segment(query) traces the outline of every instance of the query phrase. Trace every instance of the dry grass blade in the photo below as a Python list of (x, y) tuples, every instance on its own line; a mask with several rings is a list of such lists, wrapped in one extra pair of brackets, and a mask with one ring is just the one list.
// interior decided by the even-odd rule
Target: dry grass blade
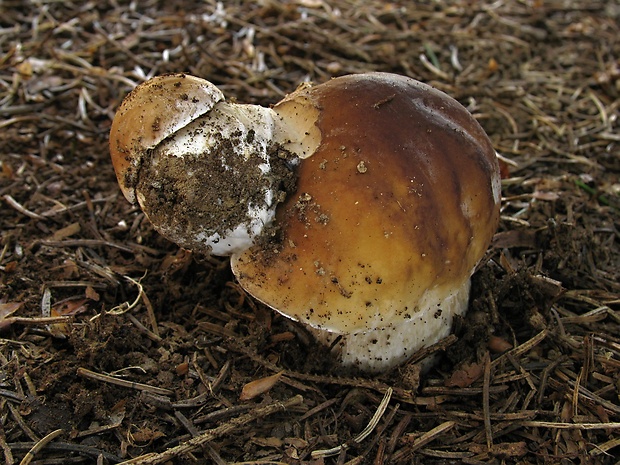
[[(359, 444), (367, 437), (369, 436), (376, 427), (388, 406), (393, 392), (391, 388), (388, 388), (374, 415), (373, 415), (368, 424), (357, 436), (352, 439), (352, 442)], [(348, 448), (347, 443), (330, 449), (312, 451), (311, 455), (313, 458), (328, 457), (340, 454), (342, 450)]]
[(173, 391), (144, 384), (125, 380), (99, 373), (96, 373), (90, 370), (83, 368), (79, 368), (77, 371), (77, 375), (95, 380), (113, 384), (120, 386), (143, 391), (151, 392), (160, 395), (172, 395)]
[(23, 459), (21, 460), (20, 465), (29, 465), (35, 457), (43, 448), (57, 437), (61, 435), (64, 431), (61, 429), (57, 429), (44, 437), (33, 446), (31, 450), (27, 453)]
[(6, 202), (13, 208), (24, 215), (30, 218), (38, 220), (44, 220), (45, 217), (29, 210), (17, 202), (14, 198), (7, 194), (3, 196), (3, 197)]

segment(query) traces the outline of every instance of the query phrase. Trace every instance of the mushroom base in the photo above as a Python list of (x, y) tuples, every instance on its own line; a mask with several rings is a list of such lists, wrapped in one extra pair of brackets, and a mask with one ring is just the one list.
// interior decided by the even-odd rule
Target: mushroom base
[[(340, 334), (315, 328), (308, 328), (319, 342), (328, 346), (334, 345), (332, 352), (336, 355), (343, 366), (356, 368), (369, 373), (383, 372), (404, 362), (421, 349), (438, 342), (450, 334), (454, 316), (463, 314), (467, 311), (471, 279), (467, 279), (460, 287), (454, 289), (446, 296), (446, 292), (427, 291), (419, 310), (413, 317), (400, 323), (377, 328), (371, 331), (352, 334)], [(432, 358), (422, 362), (426, 365), (433, 362)]]

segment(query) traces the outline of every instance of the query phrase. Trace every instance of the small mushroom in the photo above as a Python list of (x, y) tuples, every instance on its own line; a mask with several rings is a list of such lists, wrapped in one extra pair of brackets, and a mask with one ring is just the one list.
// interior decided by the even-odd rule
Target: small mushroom
[(159, 77), (137, 87), (122, 104), (112, 125), (110, 148), (119, 183), (128, 200), (137, 202), (160, 233), (182, 246), (202, 254), (231, 255), (232, 270), (241, 285), (256, 298), (286, 316), (306, 325), (318, 340), (333, 347), (342, 364), (377, 373), (401, 363), (419, 349), (448, 336), (454, 316), (467, 310), (471, 275), (486, 250), (499, 222), (500, 178), (496, 154), (485, 132), (463, 106), (442, 92), (410, 78), (386, 73), (370, 73), (340, 77), (316, 86), (302, 86), (271, 108), (229, 103), (211, 83), (182, 74)]

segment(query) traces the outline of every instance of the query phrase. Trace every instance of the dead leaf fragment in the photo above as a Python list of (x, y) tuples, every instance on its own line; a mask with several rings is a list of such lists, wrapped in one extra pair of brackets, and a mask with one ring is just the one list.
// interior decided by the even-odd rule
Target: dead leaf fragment
[(10, 326), (15, 319), (11, 318), (9, 317), (18, 310), (23, 304), (23, 302), (4, 302), (0, 301), (0, 330), (1, 330)]
[(510, 342), (503, 338), (498, 336), (490, 336), (488, 343), (488, 349), (494, 353), (502, 353), (507, 351), (513, 348), (513, 346)]
[(165, 434), (159, 430), (147, 427), (145, 427), (137, 431), (129, 433), (130, 438), (132, 443), (137, 445), (139, 444), (143, 446), (151, 443), (152, 441), (165, 436)]
[(10, 315), (14, 313), (23, 305), (23, 302), (0, 302), (0, 321), (1, 321)]
[(57, 304), (51, 308), (51, 316), (72, 316), (84, 312), (87, 308), (86, 304), (89, 299), (68, 299), (57, 303)]
[[(51, 309), (50, 317), (67, 316), (73, 316), (81, 313), (87, 310), (87, 303), (89, 299), (66, 299), (55, 304)], [(71, 330), (70, 324), (65, 322), (58, 323), (53, 323), (47, 326), (53, 337), (65, 339), (68, 336)]]
[(498, 233), (493, 237), (493, 247), (498, 249), (509, 248), (535, 248), (537, 244), (536, 241), (536, 231), (520, 230), (512, 230)]
[(283, 446), (284, 442), (282, 439), (274, 437), (257, 437), (251, 439), (251, 442), (261, 447), (280, 448)]
[(254, 398), (268, 391), (277, 383), (281, 376), (282, 376), (283, 372), (279, 372), (279, 373), (260, 379), (252, 381), (246, 384), (243, 388), (239, 398), (242, 401), (249, 400)]
[(184, 362), (177, 365), (175, 370), (177, 375), (179, 376), (183, 376), (188, 374), (187, 373), (189, 372), (189, 364), (186, 362)]
[(7, 274), (15, 272), (17, 268), (18, 264), (18, 262), (16, 261), (10, 261), (5, 265), (4, 270)]
[(484, 368), (483, 364), (480, 363), (464, 364), (460, 369), (456, 370), (452, 375), (444, 384), (448, 387), (457, 387), (464, 388), (469, 386), (482, 376)]
[(526, 442), (523, 441), (519, 442), (507, 442), (493, 445), (489, 450), (486, 445), (478, 444), (472, 444), (469, 449), (472, 452), (480, 454), (484, 453), (488, 453), (493, 456), (502, 459), (508, 459), (518, 457), (522, 457), (527, 454), (528, 450)]
[(94, 301), (97, 302), (100, 300), (100, 294), (96, 292), (92, 286), (87, 286), (85, 290), (85, 296), (89, 299)]
[(539, 191), (535, 191), (532, 195), (532, 198), (539, 200), (548, 201), (553, 201), (557, 200), (561, 197), (558, 193), (554, 192)]
[(80, 232), (81, 228), (80, 223), (76, 222), (67, 226), (55, 231), (52, 236), (52, 240), (59, 241), (76, 234)]

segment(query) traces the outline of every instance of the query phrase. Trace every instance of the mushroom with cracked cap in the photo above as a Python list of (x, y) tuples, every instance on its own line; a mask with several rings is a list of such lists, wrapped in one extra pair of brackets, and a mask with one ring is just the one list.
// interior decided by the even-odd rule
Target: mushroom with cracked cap
[(319, 341), (331, 345), (342, 364), (371, 372), (383, 371), (404, 361), (419, 349), (448, 336), (454, 316), (467, 310), (471, 275), (488, 247), (499, 221), (500, 179), (495, 150), (482, 128), (463, 106), (442, 92), (410, 78), (386, 73), (370, 73), (339, 77), (315, 86), (302, 86), (271, 108), (227, 102), (221, 92), (208, 81), (182, 74), (159, 76), (135, 88), (122, 103), (111, 126), (110, 151), (121, 189), (129, 202), (137, 202), (158, 231), (179, 245), (200, 254), (230, 255), (233, 272), (241, 285), (258, 300), (286, 316), (306, 325)]

